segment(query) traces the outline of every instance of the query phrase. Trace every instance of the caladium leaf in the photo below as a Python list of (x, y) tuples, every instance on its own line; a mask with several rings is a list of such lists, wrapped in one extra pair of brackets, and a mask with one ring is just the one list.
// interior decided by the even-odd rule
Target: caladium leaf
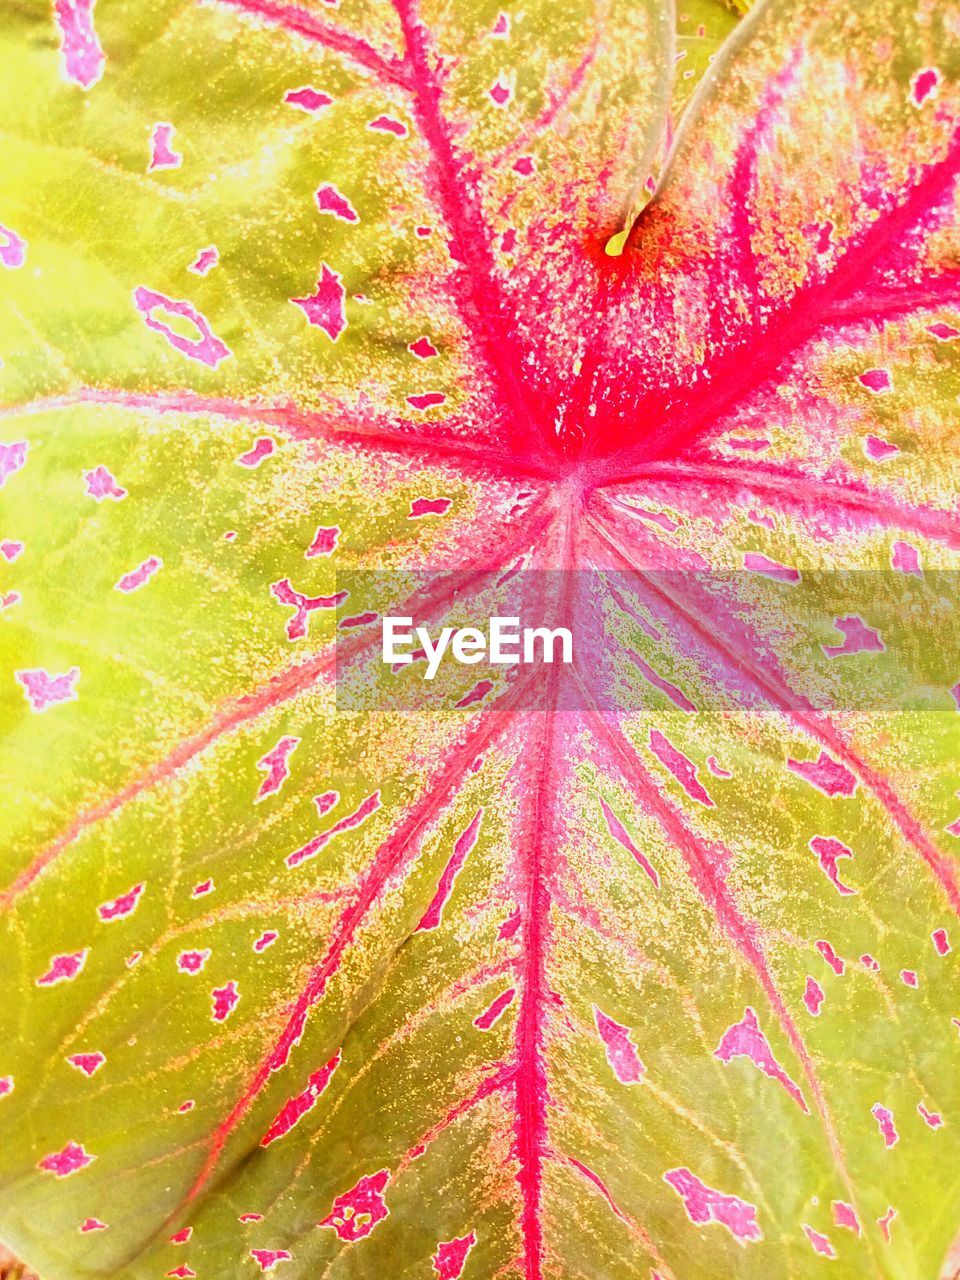
[[(0, 169), (3, 827), (0, 1234), (46, 1278), (178, 1276), (683, 1277), (936, 1276), (958, 1225), (956, 945), (960, 644), (952, 576), (957, 566), (957, 9), (895, 0), (835, 13), (809, 0), (767, 0), (742, 22), (686, 105), (674, 76), (674, 15), (660, 3), (500, 7), (247, 0), (191, 6), (74, 3), (6, 5), (0, 83), (6, 164)], [(385, 697), (377, 616), (408, 611), (432, 623), (495, 611), (517, 590), (591, 640), (587, 661), (485, 682), (451, 668), (432, 703)], [(645, 185), (668, 145), (670, 164), (653, 202)]]

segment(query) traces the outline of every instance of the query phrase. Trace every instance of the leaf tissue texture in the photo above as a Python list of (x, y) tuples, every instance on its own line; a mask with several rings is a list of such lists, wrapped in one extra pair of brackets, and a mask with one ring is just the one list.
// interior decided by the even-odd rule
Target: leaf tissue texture
[[(0, 1239), (45, 1280), (438, 1277), (443, 1280), (939, 1279), (960, 1225), (960, 633), (956, 586), (960, 557), (960, 7), (952, 0), (763, 0), (753, 8), (710, 0), (496, 0), (0, 0)], [(433, 628), (496, 612), (508, 590), (532, 593), (551, 620), (592, 636), (590, 652), (568, 666), (504, 669), (485, 680), (454, 666), (414, 712), (400, 695), (422, 668), (383, 669), (378, 618), (412, 613)]]

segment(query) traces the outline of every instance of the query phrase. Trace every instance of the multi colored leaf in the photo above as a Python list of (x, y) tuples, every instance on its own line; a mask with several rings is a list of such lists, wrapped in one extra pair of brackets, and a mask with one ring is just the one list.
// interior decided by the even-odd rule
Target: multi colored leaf
[[(956, 608), (960, 295), (956, 200), (960, 9), (896, 0), (833, 11), (810, 0), (763, 0), (743, 22), (720, 4), (616, 0), (509, 8), (410, 0), (221, 0), (195, 5), (17, 0), (0, 28), (0, 625), (3, 862), (0, 1033), (0, 1236), (46, 1279), (234, 1276), (699, 1277), (938, 1277), (957, 1232), (960, 633)], [(579, 638), (575, 663), (501, 675), (448, 667), (432, 689), (380, 661), (380, 617), (409, 612), (432, 627), (493, 615), (518, 601)]]

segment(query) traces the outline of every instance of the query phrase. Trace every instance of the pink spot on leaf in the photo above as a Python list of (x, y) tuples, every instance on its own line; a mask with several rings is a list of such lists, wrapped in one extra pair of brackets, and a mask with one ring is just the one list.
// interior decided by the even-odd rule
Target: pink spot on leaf
[(936, 98), (941, 80), (940, 72), (935, 68), (923, 68), (914, 74), (911, 80), (911, 95), (913, 103), (918, 106), (928, 99)]
[(813, 977), (808, 975), (802, 1000), (807, 1010), (812, 1016), (819, 1016), (820, 1008), (825, 997), (823, 989)]
[(75, 952), (56, 955), (51, 958), (49, 969), (35, 981), (37, 986), (52, 986), (75, 979), (85, 966), (89, 952), (86, 948)]
[(609, 833), (622, 847), (628, 851), (656, 887), (660, 888), (660, 878), (657, 871), (642, 852), (637, 847), (623, 824), (604, 799), (600, 797), (600, 805)]
[[(188, 301), (173, 299), (140, 285), (133, 293), (135, 304), (147, 327), (163, 335), (171, 346), (189, 358), (214, 368), (222, 361), (232, 355), (231, 351), (212, 331), (206, 318)], [(163, 311), (186, 320), (196, 328), (198, 337), (193, 338), (183, 336), (154, 314), (159, 311)]]
[(225, 1021), (233, 1012), (240, 1000), (238, 985), (235, 980), (231, 980), (222, 987), (213, 989), (212, 993), (213, 1003), (212, 1020), (219, 1022)]
[(386, 114), (381, 114), (367, 124), (368, 129), (393, 135), (399, 138), (407, 136), (409, 130), (402, 122)]
[(93, 1076), (106, 1062), (105, 1055), (101, 1052), (93, 1052), (91, 1053), (79, 1053), (67, 1056), (66, 1061), (89, 1078)]
[(432, 499), (423, 497), (418, 497), (411, 502), (411, 506), (407, 518), (412, 519), (430, 515), (443, 515), (449, 510), (452, 504), (452, 500), (444, 497)]
[(347, 629), (366, 626), (377, 620), (380, 615), (374, 611), (365, 611), (359, 614), (344, 617), (338, 624), (340, 629)]
[(661, 691), (678, 708), (688, 714), (694, 714), (697, 708), (683, 692), (674, 684), (660, 675), (638, 654), (630, 649), (628, 656), (644, 677), (650, 684)]
[(293, 868), (310, 859), (332, 839), (344, 831), (354, 829), (364, 823), (381, 805), (379, 789), (363, 800), (355, 811), (341, 819), (327, 831), (322, 833), (294, 852), (286, 857), (285, 862), (288, 868)]
[(483, 1031), (489, 1030), (498, 1020), (506, 1009), (510, 1006), (514, 999), (516, 994), (515, 988), (509, 988), (500, 994), (484, 1012), (474, 1019), (474, 1025)]
[(65, 702), (78, 700), (78, 695), (74, 687), (80, 675), (80, 668), (74, 667), (65, 673), (55, 674), (42, 669), (28, 669), (16, 671), (15, 676), (24, 689), (24, 694), (34, 712), (42, 713), (52, 706)]
[(310, 325), (320, 328), (332, 342), (337, 342), (348, 325), (345, 310), (345, 290), (342, 284), (342, 276), (323, 262), (315, 291), (312, 295), (291, 299), (292, 303), (300, 307)]
[(188, 950), (180, 953), (177, 958), (177, 968), (181, 972), (193, 975), (201, 972), (212, 954), (211, 950), (209, 948), (202, 950)]
[(428, 337), (422, 336), (414, 342), (408, 345), (408, 351), (418, 358), (423, 360), (438, 356), (438, 350)]
[(523, 177), (531, 177), (535, 171), (536, 166), (534, 158), (528, 155), (519, 157), (514, 163), (512, 167), (514, 172)]
[(886, 1243), (889, 1244), (891, 1240), (891, 1225), (893, 1221), (897, 1216), (897, 1212), (893, 1207), (889, 1207), (887, 1211), (882, 1217), (877, 1219), (877, 1224), (880, 1228), (882, 1234)]
[(724, 768), (719, 764), (714, 756), (707, 757), (707, 766), (709, 771), (718, 778), (723, 779), (728, 779), (734, 777), (731, 771)]
[(853, 615), (835, 618), (834, 626), (845, 636), (842, 644), (829, 646), (825, 645), (821, 646), (827, 658), (835, 658), (865, 652), (881, 652), (885, 650), (885, 645), (877, 631), (867, 626), (859, 616)]
[(641, 1083), (645, 1070), (644, 1066), (630, 1037), (629, 1029), (607, 1016), (598, 1006), (593, 1005), (596, 1027), (605, 1047), (606, 1059), (618, 1081), (624, 1084)]
[(825, 940), (819, 940), (815, 943), (816, 949), (838, 977), (845, 973), (845, 963), (843, 959), (837, 955), (830, 943)]
[(258, 1213), (245, 1213), (238, 1216), (238, 1221), (243, 1224), (259, 1222), (263, 1220), (263, 1215)]
[(943, 928), (939, 928), (931, 934), (934, 947), (938, 955), (945, 956), (951, 952), (951, 947), (948, 938), (947, 931)]
[(699, 780), (697, 766), (687, 757), (670, 743), (668, 739), (658, 730), (651, 730), (649, 737), (650, 749), (660, 762), (666, 767), (690, 798), (707, 807), (714, 807), (714, 802)]
[(334, 609), (346, 600), (348, 593), (344, 590), (328, 596), (309, 597), (297, 591), (292, 586), (288, 577), (270, 585), (271, 593), (278, 602), (294, 609), (294, 616), (286, 623), (286, 634), (289, 641), (306, 637), (308, 617), (312, 611)]
[(316, 112), (327, 106), (331, 105), (334, 100), (332, 96), (325, 92), (306, 86), (295, 90), (288, 91), (284, 96), (284, 102), (300, 110), (307, 112)]
[(119, 501), (127, 497), (127, 491), (118, 485), (112, 473), (102, 464), (84, 473), (84, 479), (86, 483), (86, 495), (92, 497), (98, 502), (108, 499)]
[(788, 1094), (805, 1113), (809, 1111), (801, 1090), (778, 1063), (764, 1034), (761, 1030), (754, 1010), (748, 1006), (741, 1021), (730, 1026), (724, 1034), (713, 1056), (728, 1064), (734, 1057), (746, 1057), (765, 1075), (781, 1084)]
[(115, 589), (128, 594), (142, 588), (149, 580), (162, 566), (164, 562), (158, 557), (152, 556), (145, 560), (135, 569), (123, 575), (115, 585)]
[(7, 1076), (0, 1077), (0, 1098), (8, 1096), (13, 1093), (15, 1085), (13, 1076)]
[(501, 73), (488, 91), (488, 95), (497, 107), (502, 108), (508, 104), (512, 97), (512, 89), (504, 74)]
[(191, 896), (194, 898), (205, 896), (213, 892), (215, 888), (215, 884), (212, 878), (209, 878), (195, 885), (191, 892)]
[(420, 411), (425, 411), (443, 404), (447, 398), (443, 393), (435, 392), (428, 392), (426, 393), (410, 395), (406, 397), (407, 402), (412, 407)]
[(866, 457), (872, 461), (882, 462), (900, 453), (899, 447), (874, 435), (867, 435), (863, 446)]
[(460, 1280), (468, 1255), (476, 1242), (475, 1232), (471, 1231), (467, 1236), (455, 1238), (449, 1241), (439, 1243), (432, 1260), (434, 1270), (439, 1280)]
[(87, 90), (101, 79), (105, 63), (103, 51), (95, 30), (93, 20), (94, 0), (55, 0), (54, 12), (60, 35), (63, 78)]
[(851, 1230), (859, 1237), (861, 1233), (861, 1227), (854, 1207), (849, 1203), (842, 1201), (832, 1201), (833, 1223), (839, 1228)]
[(667, 1171), (662, 1177), (676, 1191), (683, 1201), (688, 1217), (696, 1224), (716, 1223), (722, 1225), (741, 1243), (762, 1240), (762, 1232), (756, 1220), (756, 1206), (733, 1195), (727, 1195), (707, 1186), (686, 1167)]
[(900, 971), (900, 980), (907, 986), (916, 989), (918, 985), (918, 978), (916, 972), (912, 970), (904, 969)]
[(108, 1225), (97, 1218), (91, 1217), (87, 1217), (78, 1229), (82, 1233), (88, 1233), (108, 1229)]
[(950, 341), (960, 336), (960, 331), (951, 325), (941, 322), (935, 322), (934, 324), (927, 326), (927, 331), (939, 341)]
[(280, 1262), (291, 1261), (291, 1255), (288, 1250), (250, 1249), (250, 1255), (258, 1264), (262, 1272), (273, 1270)]
[(814, 836), (809, 842), (809, 846), (817, 856), (820, 867), (841, 895), (846, 896), (854, 895), (857, 891), (841, 881), (838, 868), (838, 861), (843, 858), (853, 858), (853, 852), (835, 837)]
[(798, 583), (801, 579), (800, 573), (797, 569), (786, 566), (760, 553), (749, 552), (744, 554), (743, 563), (746, 570), (760, 574), (773, 580), (789, 584)]
[(275, 943), (278, 939), (279, 935), (277, 931), (271, 930), (266, 930), (253, 942), (253, 950), (257, 953), (262, 953)]
[(339, 792), (334, 790), (329, 790), (313, 797), (313, 801), (317, 809), (318, 815), (321, 817), (331, 810), (339, 801)]
[(38, 1168), (43, 1171), (53, 1173), (57, 1178), (67, 1177), (88, 1166), (97, 1158), (88, 1154), (82, 1145), (70, 1140), (60, 1152), (56, 1152), (46, 1156), (38, 1162)]
[(845, 767), (831, 759), (822, 749), (818, 758), (815, 762), (801, 762), (789, 757), (786, 766), (793, 772), (826, 795), (832, 797), (839, 794), (850, 798), (857, 790), (857, 779)]
[(169, 1237), (169, 1243), (179, 1245), (189, 1241), (193, 1232), (193, 1228), (188, 1226), (181, 1229)]
[(275, 451), (275, 441), (269, 437), (258, 437), (252, 447), (237, 458), (237, 464), (249, 468), (256, 468)]
[(926, 1124), (932, 1129), (937, 1129), (941, 1127), (943, 1123), (942, 1117), (939, 1113), (929, 1111), (922, 1102), (917, 1105), (917, 1111)]
[(256, 767), (267, 774), (261, 783), (254, 802), (258, 803), (268, 796), (279, 792), (285, 782), (289, 777), (289, 759), (301, 740), (298, 736), (282, 736), (273, 748), (257, 761)]
[(327, 1087), (334, 1073), (341, 1061), (341, 1053), (339, 1050), (320, 1070), (311, 1075), (304, 1090), (287, 1101), (267, 1130), (260, 1143), (261, 1147), (266, 1147), (287, 1134), (315, 1105)]
[(859, 376), (858, 380), (862, 385), (875, 394), (887, 392), (892, 389), (892, 382), (889, 372), (882, 368), (874, 368), (866, 371)]
[(322, 214), (328, 214), (339, 220), (349, 223), (358, 223), (360, 219), (357, 212), (349, 200), (341, 193), (336, 185), (328, 183), (320, 186), (315, 194), (318, 211)]
[(835, 1250), (829, 1239), (806, 1224), (801, 1224), (804, 1232), (816, 1253), (830, 1259), (836, 1259), (837, 1255)]
[(151, 137), (151, 155), (148, 172), (166, 169), (175, 169), (180, 167), (183, 159), (182, 154), (172, 149), (172, 139), (176, 130), (174, 126), (167, 122), (157, 122), (154, 127)]
[[(16, 269), (22, 267), (26, 259), (27, 242), (10, 228), (0, 224), (0, 262), (6, 269)], [(0, 465), (0, 476), (2, 476), (2, 465)]]
[(444, 907), (452, 894), (456, 880), (467, 858), (478, 841), (484, 811), (481, 806), (468, 826), (459, 836), (455, 842), (451, 856), (444, 869), (434, 896), (417, 926), (417, 931), (426, 931), (436, 929), (441, 921)]
[(894, 1146), (899, 1141), (899, 1136), (895, 1127), (893, 1115), (889, 1109), (877, 1101), (870, 1110), (876, 1120), (886, 1148)]
[(25, 464), (28, 448), (27, 441), (19, 441), (11, 444), (0, 443), (0, 488), (2, 488), (8, 478), (23, 468)]
[(515, 908), (499, 927), (497, 935), (497, 940), (506, 940), (514, 937), (520, 926), (522, 917), (519, 908)]
[(386, 1168), (374, 1174), (361, 1177), (353, 1188), (335, 1198), (331, 1211), (318, 1225), (333, 1227), (340, 1239), (352, 1242), (369, 1235), (377, 1224), (389, 1214), (382, 1194), (391, 1176)]
[(216, 246), (211, 245), (201, 250), (192, 264), (186, 268), (192, 273), (204, 277), (219, 263), (219, 253)]
[(464, 695), (454, 704), (455, 708), (461, 709), (483, 701), (495, 686), (491, 680), (485, 679), (479, 681)]
[(335, 550), (341, 531), (339, 524), (334, 526), (318, 526), (313, 540), (305, 553), (305, 558), (312, 558), (330, 555)]
[(917, 576), (922, 576), (922, 570), (918, 548), (899, 540), (894, 543), (891, 559), (891, 567), (896, 571)]
[(764, 452), (770, 448), (772, 442), (767, 438), (752, 438), (730, 437), (727, 442), (730, 447), (739, 451), (744, 452), (759, 453)]
[(7, 561), (11, 562), (17, 559), (24, 549), (24, 545), (22, 542), (11, 540), (0, 541), (0, 552)]

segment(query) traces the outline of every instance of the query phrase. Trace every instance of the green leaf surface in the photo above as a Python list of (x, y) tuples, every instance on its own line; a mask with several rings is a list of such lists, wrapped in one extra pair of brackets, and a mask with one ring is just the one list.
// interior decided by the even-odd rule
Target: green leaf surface
[[(196, 4), (5, 0), (0, 34), (0, 822), (0, 1236), (46, 1280), (431, 1277), (447, 1280), (781, 1280), (939, 1277), (960, 1219), (957, 952), (960, 715), (957, 172), (960, 9), (894, 0), (839, 10), (806, 0), (765, 0), (748, 17), (706, 0), (525, 5), (238, 0)], [(502, 675), (454, 667), (421, 699), (417, 664), (396, 676), (380, 661), (378, 615), (412, 613), (435, 628), (512, 608), (513, 593), (591, 642), (579, 663)]]

